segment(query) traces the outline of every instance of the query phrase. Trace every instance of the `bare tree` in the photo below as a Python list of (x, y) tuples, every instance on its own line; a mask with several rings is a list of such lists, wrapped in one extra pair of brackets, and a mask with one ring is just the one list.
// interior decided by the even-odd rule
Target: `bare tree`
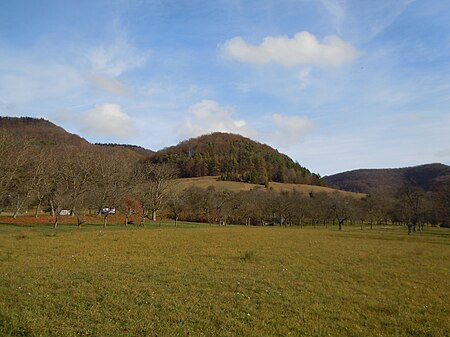
[(166, 203), (166, 208), (174, 220), (175, 222), (175, 227), (177, 227), (179, 217), (185, 209), (186, 205), (184, 198), (183, 192), (174, 191), (174, 192), (170, 194)]
[(108, 216), (112, 213), (118, 211), (123, 208), (127, 194), (129, 193), (131, 182), (131, 163), (122, 161), (119, 154), (111, 152), (109, 148), (104, 148), (98, 147), (93, 151), (94, 160), (91, 164), (92, 183), (88, 194), (91, 204), (93, 204), (97, 210), (97, 214), (103, 213), (103, 227), (106, 228)]
[(425, 195), (423, 190), (419, 187), (413, 182), (407, 182), (398, 192), (399, 207), (401, 208), (401, 213), (402, 219), (407, 225), (409, 235), (413, 231), (419, 230), (420, 232), (423, 228), (422, 217), (422, 209)]
[(342, 230), (342, 227), (345, 221), (350, 219), (352, 210), (351, 205), (352, 207), (351, 201), (348, 197), (344, 197), (338, 194), (339, 193), (334, 193), (332, 197), (332, 204), (330, 209), (335, 219), (338, 223), (338, 226), (339, 230)]
[(29, 144), (26, 142), (17, 140), (8, 133), (4, 131), (0, 131), (0, 211), (4, 207), (11, 205), (14, 199), (15, 203), (19, 202), (19, 205), (22, 201), (24, 176), (27, 173), (25, 168), (28, 158)]
[(163, 163), (164, 164), (157, 164), (146, 162), (140, 165), (137, 173), (139, 177), (138, 179), (139, 183), (138, 190), (139, 188), (139, 198), (141, 202), (143, 210), (142, 213), (142, 221), (151, 214), (152, 221), (156, 221), (157, 213), (162, 207), (168, 196), (174, 184), (174, 180), (177, 176), (177, 170), (172, 165)]
[(72, 215), (77, 215), (77, 221), (80, 226), (82, 222), (78, 212), (85, 202), (84, 198), (92, 185), (92, 154), (85, 148), (66, 147), (62, 149), (56, 149), (50, 154), (54, 156), (54, 169), (50, 178), (51, 182), (51, 186), (49, 196), (49, 201), (55, 219), (54, 228), (58, 227), (60, 213), (64, 209), (68, 209)]

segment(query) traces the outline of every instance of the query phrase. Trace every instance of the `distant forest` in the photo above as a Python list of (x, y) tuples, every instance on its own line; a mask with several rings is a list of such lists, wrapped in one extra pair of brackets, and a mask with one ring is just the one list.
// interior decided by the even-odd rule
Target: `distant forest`
[(154, 163), (165, 163), (174, 164), (178, 169), (181, 177), (220, 176), (222, 180), (240, 181), (261, 184), (266, 184), (270, 181), (285, 183), (296, 183), (316, 185), (325, 185), (319, 175), (313, 173), (287, 156), (266, 145), (258, 143), (239, 135), (223, 133), (214, 133), (182, 142), (176, 146), (170, 147), (160, 151), (151, 157), (150, 161)]

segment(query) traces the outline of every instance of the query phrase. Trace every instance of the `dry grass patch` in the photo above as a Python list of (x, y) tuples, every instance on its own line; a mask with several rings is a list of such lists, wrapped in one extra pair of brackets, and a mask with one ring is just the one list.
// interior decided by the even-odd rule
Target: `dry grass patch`
[[(205, 176), (207, 177), (186, 178), (176, 179), (176, 185), (179, 190), (183, 190), (192, 186), (196, 186), (201, 188), (205, 188), (212, 186), (218, 189), (228, 190), (233, 192), (248, 191), (252, 189), (265, 189), (265, 187), (261, 185), (250, 183), (227, 181), (222, 181), (216, 176)], [(362, 193), (357, 193), (338, 190), (331, 188), (319, 186), (300, 184), (284, 183), (270, 182), (268, 187), (278, 191), (291, 191), (295, 190), (306, 195), (311, 192), (316, 193), (332, 193), (337, 192), (343, 195), (359, 198), (365, 197), (366, 195)]]

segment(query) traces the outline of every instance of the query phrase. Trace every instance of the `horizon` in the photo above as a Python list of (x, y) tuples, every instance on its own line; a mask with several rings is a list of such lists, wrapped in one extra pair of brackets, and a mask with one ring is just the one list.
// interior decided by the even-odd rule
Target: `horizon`
[[(82, 138), (92, 145), (107, 145), (128, 146), (141, 148), (145, 150), (149, 150), (155, 153), (159, 152), (171, 147), (174, 147), (186, 141), (197, 138), (210, 135), (217, 133), (228, 134), (236, 136), (240, 136), (263, 145), (269, 145), (258, 141), (249, 137), (244, 136), (241, 134), (228, 132), (218, 131), (214, 131), (197, 136), (180, 140), (178, 143), (164, 146), (164, 147), (157, 149), (153, 149), (147, 148), (135, 143), (124, 143), (112, 141), (107, 143), (103, 142), (93, 142), (88, 139), (81, 136), (75, 133), (71, 133), (74, 135)], [(440, 162), (433, 162), (429, 163), (421, 163), (414, 165), (410, 166), (398, 167), (384, 167), (364, 168), (364, 167), (352, 169), (345, 171), (336, 172), (326, 175), (322, 175), (318, 172), (311, 171), (311, 173), (318, 174), (321, 178), (325, 177), (338, 174), (362, 170), (388, 170), (403, 169), (419, 167), (423, 166), (436, 165), (447, 165)], [(61, 127), (61, 126), (48, 119), (42, 118), (44, 117), (39, 118), (27, 116), (14, 117), (6, 116), (0, 116), (0, 118), (6, 118), (41, 119), (45, 121), (53, 124), (57, 127)], [(282, 154), (285, 154), (276, 147), (271, 147)], [(292, 159), (296, 162), (295, 158), (290, 158)], [(64, 131), (68, 132), (68, 131), (63, 128)], [(306, 169), (310, 169), (307, 166)], [(301, 163), (297, 163), (301, 165)]]
[(450, 21), (450, 4), (432, 0), (425, 3), (413, 0), (386, 0), (375, 3), (340, 0), (314, 0), (245, 2), (240, 0), (210, 2), (200, 1), (122, 1), (111, 4), (100, 0), (88, 2), (20, 1), (5, 0), (0, 5), (0, 116), (44, 118), (92, 142), (133, 144), (156, 151), (189, 138), (215, 132), (236, 133), (277, 149), (310, 170), (323, 176), (359, 169), (410, 167), (434, 163), (450, 164)]

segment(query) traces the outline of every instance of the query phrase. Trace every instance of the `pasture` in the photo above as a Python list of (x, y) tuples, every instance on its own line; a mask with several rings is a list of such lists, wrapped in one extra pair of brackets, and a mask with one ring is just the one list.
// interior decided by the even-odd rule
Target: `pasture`
[(55, 232), (48, 224), (24, 225), (2, 224), (0, 228), (0, 336), (333, 336), (450, 336), (450, 230), (426, 228), (424, 232), (408, 236), (405, 229), (362, 230), (346, 227), (341, 233), (335, 229), (230, 226), (217, 228), (186, 223), (175, 229), (172, 224), (127, 228), (117, 225), (104, 229), (99, 225), (88, 225), (80, 229), (71, 225), (62, 225)]

